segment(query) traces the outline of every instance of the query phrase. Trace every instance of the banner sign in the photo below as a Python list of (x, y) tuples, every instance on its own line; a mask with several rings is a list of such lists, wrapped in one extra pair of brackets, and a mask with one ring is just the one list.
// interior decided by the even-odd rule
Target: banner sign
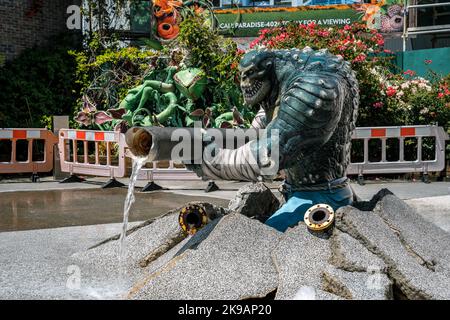
[(404, 24), (403, 7), (402, 0), (371, 0), (370, 3), (365, 3), (361, 0), (340, 0), (342, 4), (332, 5), (321, 5), (317, 3), (329, 3), (334, 1), (320, 0), (307, 1), (308, 5), (304, 5), (285, 7), (268, 6), (252, 7), (216, 8), (207, 0), (152, 0), (153, 5), (146, 1), (133, 2), (131, 9), (131, 29), (136, 31), (149, 30), (151, 24), (153, 28), (152, 33), (157, 39), (164, 41), (175, 39), (179, 31), (179, 25), (184, 17), (193, 12), (201, 15), (221, 32), (234, 37), (256, 37), (260, 29), (276, 27), (291, 22), (306, 24), (313, 22), (320, 26), (341, 26), (358, 22), (365, 23), (369, 29), (376, 29), (382, 33), (401, 32)]
[(341, 26), (350, 24), (357, 21), (361, 23), (361, 14), (349, 7), (350, 6), (334, 6), (333, 8), (321, 6), (305, 7), (267, 8), (256, 8), (232, 10), (215, 10), (214, 12), (218, 21), (218, 29), (221, 31), (227, 31), (237, 37), (252, 37), (257, 36), (260, 29), (275, 27), (291, 22), (306, 24), (313, 22), (320, 26)]

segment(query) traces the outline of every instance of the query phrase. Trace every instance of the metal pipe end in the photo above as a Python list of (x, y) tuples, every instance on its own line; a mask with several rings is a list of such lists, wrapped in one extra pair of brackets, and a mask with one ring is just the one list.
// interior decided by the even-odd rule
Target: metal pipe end
[(316, 204), (307, 210), (304, 217), (304, 221), (309, 229), (313, 231), (324, 231), (330, 228), (334, 221), (335, 214), (333, 209), (329, 205), (325, 204)]
[(193, 235), (202, 228), (208, 223), (209, 219), (205, 211), (201, 206), (197, 205), (190, 205), (185, 207), (180, 211), (179, 220), (179, 224), (183, 231), (189, 235)]
[(153, 143), (153, 139), (151, 133), (143, 128), (133, 127), (127, 131), (125, 136), (126, 142), (132, 154), (138, 157), (147, 157), (149, 154)]

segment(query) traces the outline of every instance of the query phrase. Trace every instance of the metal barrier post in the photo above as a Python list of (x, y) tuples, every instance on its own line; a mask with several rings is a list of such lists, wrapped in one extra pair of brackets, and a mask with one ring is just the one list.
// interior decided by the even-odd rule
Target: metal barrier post
[[(54, 160), (54, 167), (53, 174), (54, 180), (61, 180), (69, 177), (68, 173), (64, 172), (62, 172), (60, 164), (60, 154), (56, 148), (58, 147), (56, 146), (55, 145)], [(53, 116), (53, 131), (56, 137), (60, 136), (59, 135), (59, 131), (60, 129), (69, 127), (69, 116)]]

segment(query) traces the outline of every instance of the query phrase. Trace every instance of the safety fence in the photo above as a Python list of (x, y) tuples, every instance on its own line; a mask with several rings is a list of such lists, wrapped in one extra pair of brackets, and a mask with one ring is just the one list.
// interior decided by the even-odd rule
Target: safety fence
[(156, 162), (151, 162), (145, 167), (141, 169), (138, 175), (138, 180), (147, 180), (151, 181), (160, 180), (199, 180), (200, 178), (192, 171), (186, 169), (184, 165), (175, 163), (172, 161), (160, 161)]
[[(111, 179), (105, 186), (121, 186), (115, 179), (130, 175), (131, 158), (131, 154), (126, 143), (124, 134), (117, 132), (82, 130), (61, 129), (59, 133), (59, 144), (58, 144), (60, 155), (61, 171), (70, 173), (71, 177), (65, 182), (78, 181), (75, 176), (82, 175), (108, 177)], [(196, 180), (200, 179), (196, 174), (188, 170), (182, 165), (178, 165), (171, 161), (160, 161), (147, 164), (139, 171), (138, 180)]]
[(445, 141), (449, 139), (448, 135), (442, 127), (434, 126), (401, 126), (396, 127), (378, 127), (374, 128), (366, 127), (358, 127), (354, 132), (352, 139), (352, 157), (351, 162), (347, 170), (347, 174), (356, 174), (360, 175), (367, 174), (416, 173), (440, 172), (445, 168)]
[(84, 130), (79, 130), (61, 129), (59, 132), (59, 143), (58, 145), (60, 156), (61, 171), (70, 173), (72, 175), (90, 175), (95, 176), (110, 177), (111, 179), (123, 177), (127, 174), (127, 168), (125, 154), (127, 148), (124, 135), (118, 132), (111, 132)]
[[(113, 132), (86, 130), (63, 129), (59, 130), (59, 137), (55, 137), (51, 132), (45, 129), (1, 129), (0, 134), (0, 173), (47, 172), (51, 171), (53, 167), (53, 145), (58, 143), (61, 171), (70, 173), (73, 178), (79, 175), (110, 177), (112, 180), (130, 175), (131, 155), (125, 141), (125, 135), (118, 132)], [(445, 167), (445, 142), (449, 137), (442, 127), (434, 126), (400, 126), (396, 127), (358, 127), (352, 136), (351, 161), (346, 174), (352, 175), (405, 173), (424, 173), (442, 171)], [(188, 170), (181, 164), (177, 164), (171, 161), (160, 161), (146, 164), (141, 170), (138, 176), (139, 180), (157, 181), (162, 180), (197, 180), (201, 179), (193, 172)], [(23, 149), (25, 145), (28, 153), (17, 152), (19, 147)], [(4, 142), (10, 143), (10, 147), (5, 147)], [(37, 145), (40, 153), (35, 151)]]
[(27, 173), (33, 173), (33, 176), (42, 173), (52, 171), (54, 162), (54, 145), (58, 143), (58, 138), (54, 136), (52, 132), (46, 129), (0, 129), (0, 174)]
[[(352, 159), (347, 171), (349, 175), (404, 173), (424, 173), (442, 171), (445, 167), (445, 141), (449, 137), (442, 127), (432, 126), (399, 126), (397, 127), (360, 127), (356, 129), (352, 137)], [(109, 141), (118, 143), (120, 147), (119, 152), (119, 160), (123, 161), (117, 166), (107, 165), (97, 171), (98, 163), (91, 165), (84, 154), (84, 160), (82, 164), (70, 164), (72, 171), (67, 172), (90, 175), (120, 177), (125, 175), (126, 163), (123, 155), (127, 153), (123, 134), (109, 132), (62, 130), (63, 133), (70, 132), (72, 139), (79, 138), (83, 141), (88, 140), (94, 140), (95, 135), (103, 134), (102, 138), (109, 137)], [(138, 180), (199, 180), (195, 173), (188, 170), (183, 166), (170, 161), (148, 163), (138, 175)], [(68, 164), (62, 165), (64, 171)], [(61, 134), (60, 140), (64, 138)]]

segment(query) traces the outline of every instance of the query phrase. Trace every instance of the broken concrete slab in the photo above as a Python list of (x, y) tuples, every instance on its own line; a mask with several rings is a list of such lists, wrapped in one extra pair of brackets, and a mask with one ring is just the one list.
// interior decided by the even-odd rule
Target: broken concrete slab
[(374, 210), (397, 235), (402, 243), (417, 255), (420, 260), (429, 268), (447, 274), (450, 278), (450, 250), (446, 249), (450, 247), (450, 234), (433, 224), (424, 219), (415, 209), (393, 195), (387, 195), (380, 200)]
[[(427, 222), (403, 202), (389, 192), (385, 192), (377, 197), (376, 201), (372, 201), (370, 209), (375, 211), (362, 211), (350, 206), (338, 210), (335, 229), (330, 240), (305, 232), (306, 228), (303, 223), (292, 229), (288, 230), (274, 253), (274, 259), (281, 277), (276, 299), (291, 299), (297, 291), (299, 286), (310, 286), (349, 299), (392, 299), (392, 286), (389, 278), (392, 279), (395, 289), (410, 299), (437, 299), (450, 297), (450, 282), (447, 268), (450, 264), (447, 252), (442, 254), (442, 248), (447, 248), (450, 235)], [(366, 283), (370, 279), (378, 278), (380, 283), (377, 290), (369, 290)], [(443, 247), (435, 245), (442, 242)], [(435, 247), (431, 250), (426, 250), (431, 246)]]
[[(74, 254), (71, 258), (72, 263), (80, 268), (83, 277), (84, 287), (95, 288), (99, 288), (107, 284), (113, 284), (118, 295), (125, 293), (129, 286), (133, 283), (142, 275), (144, 267), (164, 254), (179, 243), (185, 239), (187, 235), (183, 234), (178, 223), (178, 218), (181, 207), (168, 212), (157, 218), (145, 222), (133, 228), (127, 232), (127, 236), (125, 242), (124, 258), (122, 263), (119, 262), (120, 244), (119, 235), (112, 237), (88, 250)], [(197, 204), (203, 206), (210, 219), (216, 219), (226, 213), (222, 208), (214, 206), (208, 203), (197, 202), (193, 202), (189, 204)]]
[[(371, 200), (359, 206), (362, 211), (350, 205), (337, 210), (335, 228), (322, 233), (309, 231), (303, 222), (283, 233), (236, 212), (229, 214), (227, 209), (211, 207), (206, 210), (209, 215), (214, 213), (216, 218), (193, 236), (187, 237), (180, 233), (178, 222), (179, 208), (131, 230), (127, 239), (128, 249), (126, 260), (121, 273), (118, 263), (118, 237), (108, 239), (92, 249), (74, 256), (77, 265), (81, 266), (83, 280), (114, 293), (118, 298), (141, 299), (241, 299), (273, 296), (277, 299), (389, 299), (395, 298), (420, 299), (450, 299), (449, 253), (446, 249), (450, 244), (449, 234), (425, 221), (411, 208), (387, 190), (383, 190)], [(252, 188), (248, 187), (229, 205), (255, 217), (262, 208), (251, 208), (249, 198), (256, 194), (245, 193)], [(252, 186), (264, 193), (264, 185)], [(126, 282), (117, 284), (124, 277)]]
[(322, 286), (325, 291), (334, 293), (336, 295), (346, 299), (357, 300), (380, 300), (393, 299), (391, 282), (385, 273), (378, 269), (376, 269), (360, 272), (350, 272), (330, 266), (326, 266), (322, 272)]
[(251, 183), (244, 186), (239, 189), (234, 199), (231, 200), (228, 207), (229, 210), (240, 213), (248, 217), (257, 219), (263, 223), (279, 208), (280, 204), (279, 200), (265, 184), (261, 182)]
[[(398, 226), (396, 228), (388, 223), (387, 216), (396, 219), (387, 209), (386, 204), (389, 208), (389, 202), (378, 209), (385, 212), (376, 214), (372, 211), (362, 211), (350, 206), (345, 207), (338, 210), (336, 216), (336, 227), (342, 231), (347, 233), (357, 240), (373, 253), (382, 259), (387, 266), (388, 274), (394, 283), (394, 288), (408, 299), (446, 299), (450, 298), (450, 281), (448, 276), (443, 272), (437, 270), (433, 271), (424, 259), (415, 252), (415, 243), (406, 241)], [(417, 220), (421, 217), (411, 217), (409, 213), (403, 212), (405, 221), (410, 218), (416, 221), (416, 225), (410, 225), (410, 233), (422, 234), (424, 226), (423, 222)], [(432, 261), (442, 261), (439, 257), (433, 256)], [(389, 197), (391, 203), (397, 201), (389, 195), (384, 198)]]
[(305, 224), (302, 222), (297, 226), (287, 230), (278, 245), (273, 252), (273, 257), (279, 276), (279, 281), (277, 293), (275, 298), (282, 300), (289, 300), (294, 298), (300, 287), (306, 286), (318, 289), (322, 287), (321, 271), (327, 264), (331, 254), (328, 236), (323, 233), (315, 233), (309, 232)]
[(276, 290), (278, 282), (278, 276), (270, 254), (280, 239), (281, 233), (256, 221), (237, 213), (233, 213), (223, 217), (205, 239), (199, 243), (197, 248), (187, 250), (171, 259), (166, 265), (154, 272), (149, 274), (133, 286), (129, 293), (128, 298), (133, 299), (242, 299), (263, 297)]
[(150, 263), (146, 267), (146, 269), (142, 272), (147, 275), (153, 273), (157, 271), (169, 263), (173, 259), (182, 254), (186, 251), (191, 250), (195, 250), (202, 241), (208, 237), (217, 224), (222, 218), (217, 218), (201, 229), (193, 236), (189, 236), (173, 247), (164, 254)]
[(316, 299), (331, 299), (336, 296), (342, 299), (351, 299), (364, 300), (374, 299), (379, 300), (392, 298), (391, 283), (385, 272), (385, 265), (383, 261), (369, 251), (356, 240), (334, 228), (331, 237), (328, 233), (313, 232), (309, 231), (304, 223), (300, 223), (299, 225), (288, 230), (274, 251), (273, 256), (279, 275), (279, 286), (277, 292), (276, 299), (295, 299), (300, 287), (311, 287), (317, 292), (326, 292), (328, 295), (317, 295)]
[(330, 263), (340, 269), (350, 272), (366, 272), (377, 269), (385, 273), (387, 268), (383, 260), (371, 252), (366, 248), (357, 240), (336, 228), (333, 233), (330, 239), (330, 244), (331, 252)]

